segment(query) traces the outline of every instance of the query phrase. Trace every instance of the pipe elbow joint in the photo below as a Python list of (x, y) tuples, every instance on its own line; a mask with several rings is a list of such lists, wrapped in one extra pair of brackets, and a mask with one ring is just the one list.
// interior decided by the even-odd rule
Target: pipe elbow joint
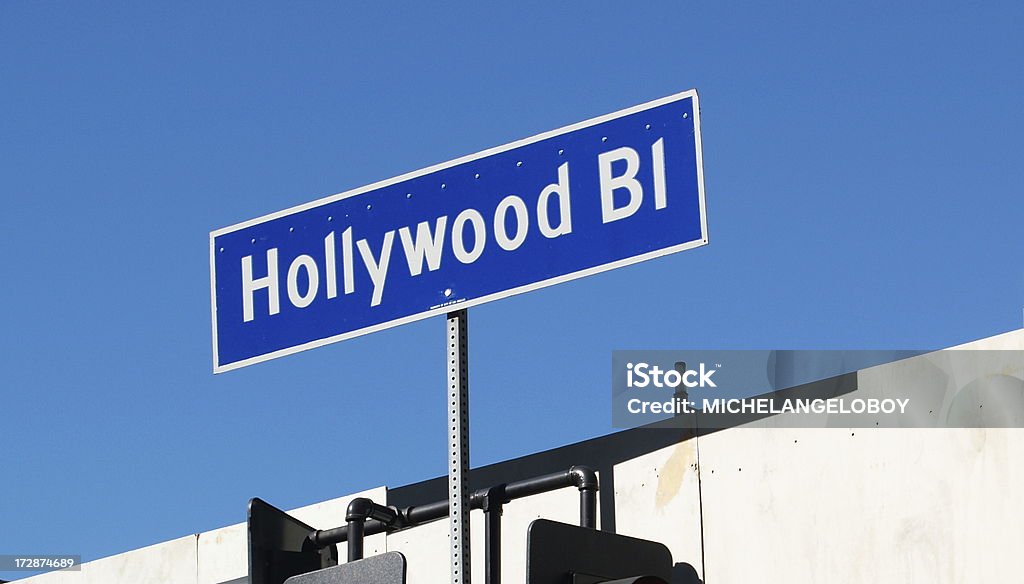
[(506, 493), (506, 485), (502, 484), (486, 489), (483, 493), (481, 501), (481, 507), (484, 512), (490, 512), (495, 509), (500, 513), (503, 505), (509, 503), (510, 501)]
[(599, 483), (596, 471), (589, 467), (581, 465), (574, 465), (569, 470), (569, 474), (571, 478), (573, 485), (582, 491), (590, 490), (595, 491), (599, 491)]
[(362, 497), (358, 497), (350, 501), (346, 513), (346, 522), (359, 521), (364, 521), (371, 517), (374, 511), (375, 503), (370, 499)]

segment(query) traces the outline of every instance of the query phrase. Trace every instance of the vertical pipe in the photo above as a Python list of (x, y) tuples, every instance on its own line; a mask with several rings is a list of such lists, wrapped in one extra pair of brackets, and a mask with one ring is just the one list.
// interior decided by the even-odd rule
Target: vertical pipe
[(592, 529), (597, 529), (597, 490), (593, 488), (580, 488), (580, 526)]
[(500, 584), (501, 580), (501, 524), (502, 506), (501, 501), (488, 502), (485, 512), (485, 584)]
[(349, 562), (362, 559), (364, 551), (363, 547), (364, 539), (364, 519), (355, 519), (348, 522), (347, 540), (348, 554), (347, 558)]
[(451, 584), (470, 584), (470, 509), (469, 472), (468, 367), (468, 310), (459, 310), (447, 314), (447, 329), (448, 397), (447, 404), (448, 418), (449, 484), (450, 554)]

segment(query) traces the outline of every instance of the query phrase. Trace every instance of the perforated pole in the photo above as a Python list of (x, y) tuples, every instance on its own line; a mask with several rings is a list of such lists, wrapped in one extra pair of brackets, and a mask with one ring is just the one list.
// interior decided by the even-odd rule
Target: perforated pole
[(451, 584), (470, 584), (470, 505), (469, 472), (468, 347), (468, 319), (467, 310), (460, 310), (447, 314), (448, 393), (449, 463), (449, 496)]

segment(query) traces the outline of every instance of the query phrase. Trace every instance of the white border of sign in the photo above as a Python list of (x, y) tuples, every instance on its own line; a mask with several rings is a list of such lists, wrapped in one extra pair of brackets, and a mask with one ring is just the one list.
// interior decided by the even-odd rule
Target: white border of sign
[[(210, 232), (210, 263), (212, 342), (215, 374), (224, 372), (382, 330), (523, 293), (701, 246), (708, 244), (708, 234), (704, 185), (699, 100), (696, 88), (567, 126), (378, 182), (306, 203)], [(693, 98), (693, 108), (698, 189), (701, 220), (701, 239), (552, 278), (485, 296), (448, 305), (368, 327), (313, 341), (220, 366), (217, 342), (217, 319), (214, 239), (218, 236), (298, 212), (389, 186), (404, 181), (520, 147), (549, 138), (595, 125), (686, 98)]]

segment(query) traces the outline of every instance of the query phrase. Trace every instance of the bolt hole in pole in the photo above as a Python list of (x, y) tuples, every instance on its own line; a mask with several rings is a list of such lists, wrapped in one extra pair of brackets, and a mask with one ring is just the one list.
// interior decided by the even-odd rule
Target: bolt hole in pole
[(451, 430), (447, 440), (450, 445), (449, 460), (449, 499), (451, 584), (470, 584), (470, 526), (469, 521), (470, 507), (469, 471), (468, 378), (468, 310), (458, 310), (447, 314), (447, 369), (449, 413), (448, 426)]

